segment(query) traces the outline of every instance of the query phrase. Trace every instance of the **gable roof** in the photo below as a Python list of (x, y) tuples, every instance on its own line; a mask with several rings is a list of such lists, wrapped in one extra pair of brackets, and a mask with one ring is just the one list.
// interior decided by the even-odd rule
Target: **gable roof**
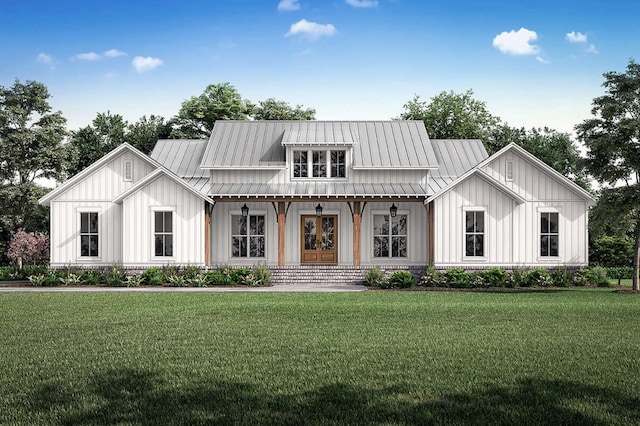
[(286, 145), (352, 146), (353, 169), (433, 169), (438, 167), (437, 160), (422, 121), (275, 121), (216, 121), (200, 165), (203, 169), (274, 168), (285, 168)]
[(595, 203), (595, 200), (590, 193), (562, 174), (532, 154), (522, 147), (512, 142), (477, 165), (478, 169), (486, 165), (509, 152), (513, 151), (520, 155), (560, 183), (566, 186), (571, 190), (587, 201), (591, 204)]
[(48, 205), (52, 199), (60, 195), (81, 181), (86, 177), (124, 152), (128, 151), (155, 167), (162, 167), (159, 163), (126, 142), (120, 145), (110, 152), (83, 170), (64, 182), (42, 197), (38, 200), (39, 204)]
[(209, 171), (200, 168), (200, 162), (207, 145), (207, 139), (186, 140), (182, 139), (162, 139), (157, 141), (150, 155), (150, 157), (181, 178), (200, 178), (209, 176)]
[(189, 192), (205, 201), (213, 204), (213, 200), (197, 190), (186, 182), (185, 180), (179, 177), (162, 167), (159, 168), (150, 173), (138, 182), (112, 200), (113, 203), (120, 203), (125, 199), (129, 197), (144, 187), (162, 176), (166, 177), (185, 189)]
[(488, 157), (488, 154), (481, 140), (477, 139), (430, 139), (439, 165), (438, 169), (431, 172), (428, 185), (430, 194), (438, 193), (441, 189), (452, 183), (456, 179)]
[(491, 176), (479, 168), (473, 168), (461, 176), (451, 181), (447, 186), (443, 187), (427, 199), (424, 203), (432, 201), (440, 197), (458, 185), (474, 176), (480, 178), (493, 186), (507, 196), (513, 199), (518, 204), (526, 203), (526, 199)]

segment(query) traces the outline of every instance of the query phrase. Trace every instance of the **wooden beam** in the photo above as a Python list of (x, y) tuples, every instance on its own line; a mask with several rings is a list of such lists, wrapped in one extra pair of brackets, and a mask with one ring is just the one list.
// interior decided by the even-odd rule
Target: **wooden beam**
[(361, 234), (361, 221), (362, 215), (361, 204), (358, 200), (353, 203), (352, 217), (353, 221), (353, 247), (354, 245), (353, 264), (355, 266), (360, 266), (361, 258), (360, 236)]
[(285, 265), (285, 235), (286, 213), (285, 202), (278, 202), (277, 208), (278, 228), (278, 265), (281, 266)]

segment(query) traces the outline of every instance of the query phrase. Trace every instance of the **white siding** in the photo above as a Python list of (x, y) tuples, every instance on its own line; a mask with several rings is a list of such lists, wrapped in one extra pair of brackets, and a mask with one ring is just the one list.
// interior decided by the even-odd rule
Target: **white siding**
[[(123, 253), (124, 265), (134, 266), (176, 264), (204, 265), (204, 201), (165, 176), (160, 176), (123, 201)], [(154, 258), (153, 215), (153, 209), (163, 207), (173, 211), (173, 256), (169, 258)]]
[[(90, 267), (111, 265), (122, 262), (121, 239), (122, 231), (121, 206), (108, 202), (74, 201), (52, 201), (51, 206), (51, 266), (58, 267), (73, 264)], [(81, 258), (80, 253), (80, 211), (95, 211), (99, 213), (99, 258)]]
[(269, 170), (241, 169), (235, 170), (211, 170), (210, 179), (211, 183), (268, 183), (272, 184), (281, 183), (285, 183), (287, 170), (283, 169)]
[[(568, 265), (579, 266), (587, 264), (587, 207), (585, 201), (531, 201), (518, 205), (509, 197), (492, 185), (477, 177), (471, 177), (451, 190), (435, 201), (435, 266), (487, 267), (494, 266), (555, 266)], [(485, 257), (480, 260), (464, 258), (464, 207), (476, 207), (485, 210)], [(559, 256), (544, 258), (539, 256), (540, 246), (540, 211), (557, 211), (559, 215)], [(542, 185), (531, 185), (532, 193), (538, 193)], [(545, 193), (555, 197), (558, 192), (545, 189)]]
[[(212, 216), (211, 237), (212, 264), (249, 265), (260, 263), (275, 265), (278, 260), (278, 227), (276, 213), (272, 203), (256, 202), (246, 202), (250, 214), (266, 214), (266, 227), (265, 258), (232, 258), (231, 253), (231, 214), (239, 214), (244, 201), (237, 202), (220, 202), (215, 205)], [(388, 211), (391, 203), (367, 203), (365, 208), (361, 225), (361, 265), (417, 264), (425, 265), (427, 261), (427, 226), (425, 209), (422, 202), (404, 203), (396, 203), (400, 214), (409, 214), (408, 234), (408, 257), (395, 259), (373, 259), (373, 225), (372, 214), (376, 212), (382, 214)], [(285, 230), (285, 262), (289, 265), (300, 264), (301, 244), (301, 215), (314, 215), (318, 200), (291, 203), (287, 216)], [(353, 224), (349, 207), (346, 202), (321, 202), (324, 214), (338, 216), (338, 264), (353, 265)]]
[[(110, 201), (134, 185), (145, 176), (155, 170), (149, 163), (128, 152), (124, 152), (116, 157), (103, 166), (69, 188), (63, 193), (56, 197), (56, 201)], [(130, 159), (133, 163), (133, 181), (124, 181), (124, 162)]]

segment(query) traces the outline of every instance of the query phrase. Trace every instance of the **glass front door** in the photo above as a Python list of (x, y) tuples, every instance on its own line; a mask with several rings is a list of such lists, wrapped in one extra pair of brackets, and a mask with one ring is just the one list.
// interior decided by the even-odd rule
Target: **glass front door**
[(313, 215), (305, 215), (301, 217), (301, 263), (337, 263), (337, 256), (338, 252), (337, 247), (337, 215), (324, 215), (320, 217)]

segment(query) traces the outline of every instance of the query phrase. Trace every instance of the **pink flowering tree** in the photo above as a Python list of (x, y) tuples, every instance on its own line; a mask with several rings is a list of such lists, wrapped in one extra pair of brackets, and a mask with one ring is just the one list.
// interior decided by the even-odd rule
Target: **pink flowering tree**
[(49, 257), (49, 237), (46, 233), (38, 232), (27, 233), (24, 229), (19, 229), (13, 236), (9, 243), (7, 253), (7, 257), (18, 265), (18, 269), (22, 269), (23, 263), (33, 265), (45, 263)]

